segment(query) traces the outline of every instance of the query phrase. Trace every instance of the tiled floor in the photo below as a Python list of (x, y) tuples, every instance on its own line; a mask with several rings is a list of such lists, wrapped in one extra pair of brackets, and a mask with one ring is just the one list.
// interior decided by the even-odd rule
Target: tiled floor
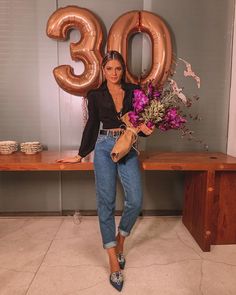
[[(109, 271), (105, 249), (102, 249), (97, 217), (83, 217), (81, 223), (76, 224), (72, 217), (44, 217), (38, 218), (22, 217), (20, 218), (0, 218), (0, 295), (74, 295), (78, 294), (89, 295), (99, 294), (106, 295), (119, 294), (110, 285), (108, 281)], [(125, 253), (127, 262), (124, 272), (125, 282), (122, 294), (136, 295), (222, 295), (236, 295), (236, 245), (218, 246), (213, 246), (211, 252), (202, 252), (191, 236), (182, 224), (180, 217), (140, 217), (126, 243)], [(119, 222), (119, 216), (115, 220)]]

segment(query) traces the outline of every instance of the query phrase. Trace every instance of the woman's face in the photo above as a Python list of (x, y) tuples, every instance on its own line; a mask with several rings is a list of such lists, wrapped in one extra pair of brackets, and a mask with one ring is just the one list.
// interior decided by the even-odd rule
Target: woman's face
[(104, 76), (107, 81), (107, 82), (115, 84), (120, 84), (123, 73), (123, 70), (121, 65), (119, 61), (117, 60), (111, 60), (107, 62), (103, 69), (103, 72)]

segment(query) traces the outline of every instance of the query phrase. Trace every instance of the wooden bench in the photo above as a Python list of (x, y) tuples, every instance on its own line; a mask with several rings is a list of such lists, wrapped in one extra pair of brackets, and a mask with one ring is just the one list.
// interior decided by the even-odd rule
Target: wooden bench
[[(176, 152), (145, 152), (140, 154), (140, 165), (143, 170), (162, 171), (185, 171), (185, 190), (183, 214), (182, 221), (197, 242), (203, 251), (210, 251), (210, 245), (231, 244), (236, 244), (236, 158), (222, 153)], [(65, 171), (88, 170), (93, 170), (92, 157), (85, 158), (82, 163), (70, 164), (56, 163), (56, 159), (76, 155), (78, 151), (70, 151), (58, 152), (44, 151), (34, 155), (26, 155), (20, 152), (15, 153), (11, 155), (0, 155), (0, 171)]]

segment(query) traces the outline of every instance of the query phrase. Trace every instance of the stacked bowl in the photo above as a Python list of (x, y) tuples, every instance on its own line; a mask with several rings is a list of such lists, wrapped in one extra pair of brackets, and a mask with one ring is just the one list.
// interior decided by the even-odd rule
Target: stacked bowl
[(0, 153), (3, 154), (11, 154), (16, 151), (17, 151), (18, 147), (18, 143), (15, 141), (0, 141)]
[(41, 146), (40, 142), (25, 142), (20, 144), (21, 152), (22, 152), (26, 154), (35, 154), (42, 151), (42, 144)]

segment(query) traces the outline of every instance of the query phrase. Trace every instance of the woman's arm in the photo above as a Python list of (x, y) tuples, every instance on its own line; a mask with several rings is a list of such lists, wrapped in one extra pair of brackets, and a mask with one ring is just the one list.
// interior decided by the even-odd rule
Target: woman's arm
[(83, 133), (81, 143), (78, 154), (79, 156), (84, 157), (94, 150), (97, 138), (100, 125), (99, 114), (98, 109), (96, 103), (96, 91), (93, 91), (89, 92), (87, 97), (88, 101), (88, 119), (85, 127)]
[(88, 119), (82, 135), (81, 145), (79, 149), (78, 155), (71, 157), (57, 160), (57, 162), (70, 163), (74, 163), (81, 162), (82, 158), (89, 154), (94, 148), (96, 142), (100, 124), (99, 116), (95, 101), (96, 97), (96, 92), (94, 91), (90, 91), (92, 92), (89, 92), (87, 97), (88, 101)]
[(77, 163), (81, 162), (82, 158), (81, 156), (77, 155), (73, 157), (70, 157), (56, 160), (56, 162), (61, 163)]

